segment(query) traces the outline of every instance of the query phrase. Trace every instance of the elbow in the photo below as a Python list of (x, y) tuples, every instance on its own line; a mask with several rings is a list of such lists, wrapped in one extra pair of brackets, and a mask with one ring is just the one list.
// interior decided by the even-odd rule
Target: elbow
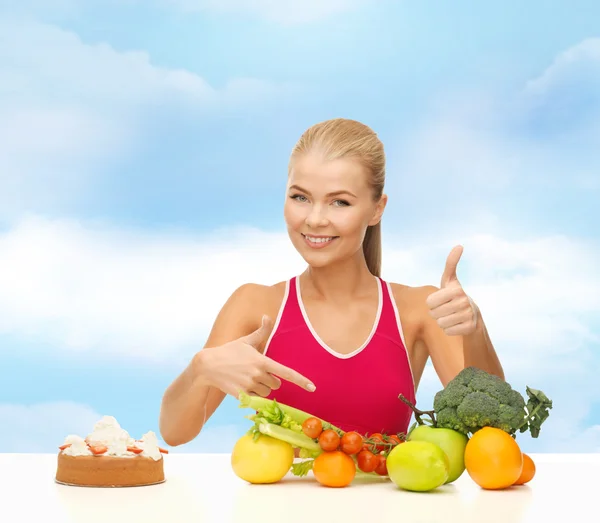
[(183, 443), (175, 425), (169, 422), (165, 413), (162, 408), (159, 418), (159, 432), (162, 439), (168, 446), (173, 447), (177, 447)]
[(159, 424), (159, 431), (161, 439), (169, 446), (172, 447), (176, 447), (177, 445), (177, 440), (174, 434), (168, 430), (165, 429), (162, 424)]
[(162, 426), (159, 429), (162, 439), (168, 446), (173, 447), (177, 447), (189, 442), (190, 440), (182, 437), (182, 434), (178, 434), (177, 431), (167, 429)]
[(162, 433), (161, 432), (161, 436), (164, 442), (170, 447), (177, 447), (186, 443), (185, 441), (180, 440), (176, 438), (171, 435), (162, 435)]
[(172, 424), (169, 424), (161, 419), (159, 423), (159, 431), (162, 439), (169, 447), (177, 447), (190, 442), (198, 435), (196, 434), (187, 434)]

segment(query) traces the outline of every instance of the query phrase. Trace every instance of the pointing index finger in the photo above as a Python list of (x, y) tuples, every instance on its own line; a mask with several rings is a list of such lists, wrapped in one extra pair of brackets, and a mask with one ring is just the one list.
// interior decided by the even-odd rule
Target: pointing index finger
[(316, 388), (314, 384), (307, 378), (298, 372), (275, 361), (267, 357), (266, 360), (266, 370), (271, 373), (308, 391), (313, 392)]

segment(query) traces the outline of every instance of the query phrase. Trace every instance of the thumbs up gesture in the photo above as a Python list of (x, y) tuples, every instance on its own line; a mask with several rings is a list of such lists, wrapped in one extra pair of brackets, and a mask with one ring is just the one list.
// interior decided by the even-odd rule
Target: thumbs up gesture
[(439, 290), (429, 295), (426, 301), (429, 308), (429, 312), (446, 334), (451, 336), (471, 334), (476, 329), (479, 312), (476, 306), (463, 289), (457, 277), (457, 267), (463, 252), (463, 246), (455, 246), (447, 257), (445, 268), (441, 280), (441, 285)]

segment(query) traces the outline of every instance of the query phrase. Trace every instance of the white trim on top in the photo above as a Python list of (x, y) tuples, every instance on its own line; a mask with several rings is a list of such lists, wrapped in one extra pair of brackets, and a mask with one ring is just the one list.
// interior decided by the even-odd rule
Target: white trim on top
[(390, 283), (386, 281), (386, 285), (388, 290), (388, 293), (394, 312), (397, 326), (404, 349), (406, 353), (407, 362), (409, 367), (413, 384), (414, 393), (416, 394), (416, 385), (415, 381), (412, 367), (410, 362), (410, 358), (404, 336), (402, 325), (400, 318), (399, 313), (392, 289)]
[(263, 354), (266, 355), (270, 344), (272, 339), (276, 333), (278, 328), (289, 296), (290, 280), (286, 280), (284, 296), (279, 309), (273, 328), (265, 345), (265, 348)]
[(328, 352), (334, 356), (341, 359), (348, 359), (354, 357), (366, 348), (372, 339), (379, 325), (383, 304), (383, 292), (380, 279), (376, 278), (378, 289), (378, 306), (375, 320), (369, 335), (362, 345), (348, 354), (342, 354), (332, 349), (322, 340), (313, 327), (309, 319), (302, 300), (300, 288), (300, 281), (299, 277), (296, 277), (296, 291), (298, 304), (305, 322), (314, 339)]

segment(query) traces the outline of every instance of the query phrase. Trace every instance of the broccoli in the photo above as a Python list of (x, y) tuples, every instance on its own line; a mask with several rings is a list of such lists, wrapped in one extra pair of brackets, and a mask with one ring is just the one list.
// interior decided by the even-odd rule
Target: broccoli
[(467, 367), (434, 396), (433, 411), (421, 411), (408, 403), (404, 397), (399, 398), (412, 407), (418, 424), (422, 424), (421, 416), (426, 414), (431, 418), (433, 426), (453, 429), (466, 435), (475, 433), (479, 429), (487, 426), (501, 429), (514, 437), (518, 431), (522, 433), (529, 430), (533, 438), (538, 438), (542, 423), (548, 418), (552, 403), (543, 392), (527, 387), (528, 399), (527, 403), (519, 392), (513, 389), (510, 384), (498, 377), (475, 367)]

